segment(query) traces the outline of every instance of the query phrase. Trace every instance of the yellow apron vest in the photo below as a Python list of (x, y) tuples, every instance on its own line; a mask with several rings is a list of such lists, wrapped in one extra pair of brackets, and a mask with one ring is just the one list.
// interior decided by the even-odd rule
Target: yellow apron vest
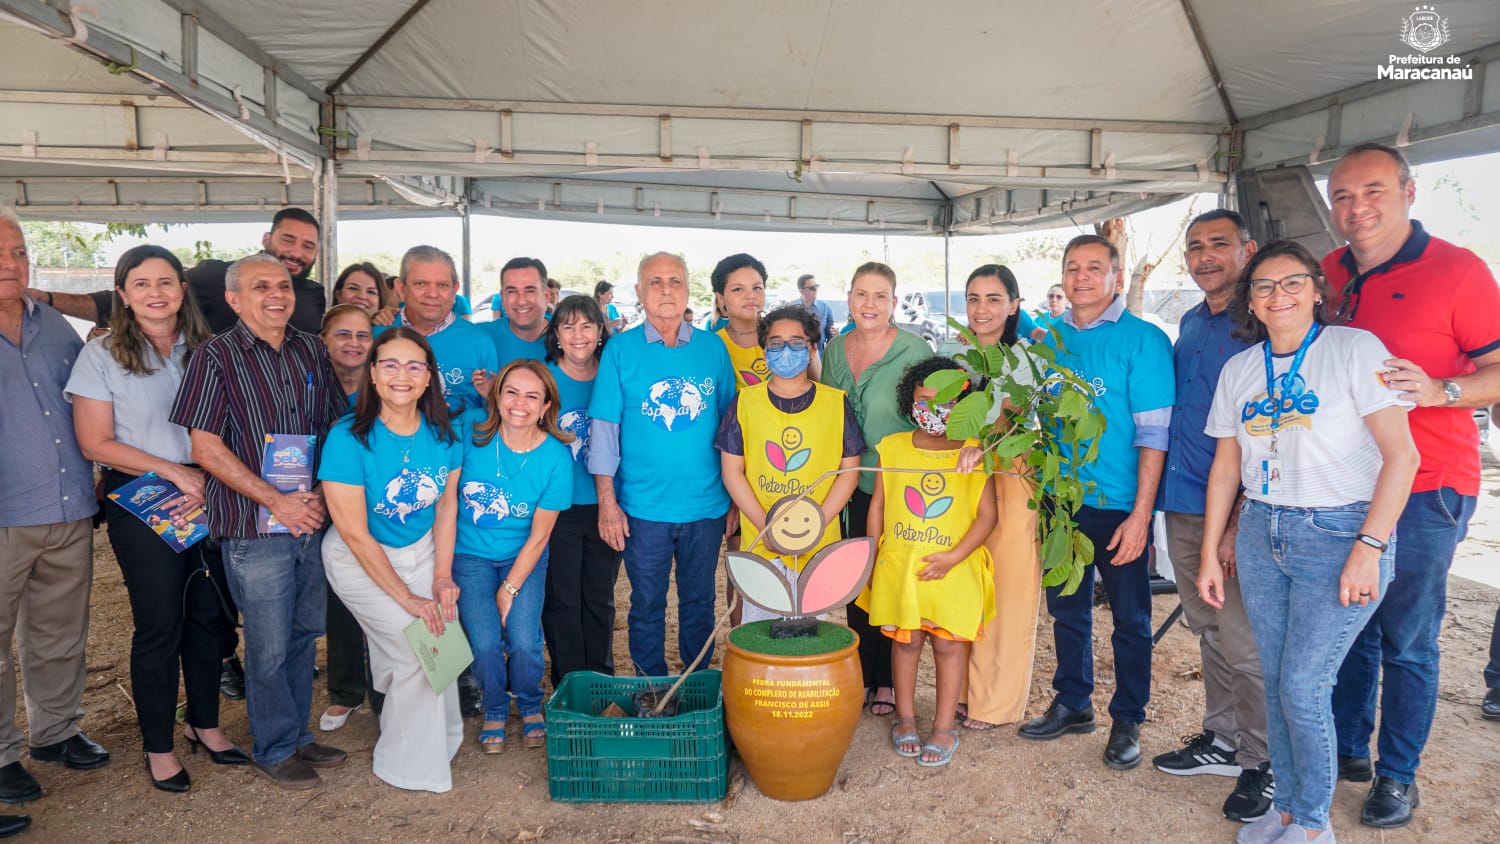
[(769, 369), (764, 356), (764, 351), (760, 346), (742, 347), (730, 339), (727, 326), (715, 332), (727, 349), (736, 378), (738, 390), (743, 391), (748, 387), (766, 383), (770, 377)]
[[(811, 406), (798, 413), (784, 413), (772, 404), (766, 383), (744, 389), (738, 396), (737, 417), (743, 435), (746, 477), (762, 507), (767, 509), (780, 498), (806, 491), (808, 485), (826, 472), (837, 469), (842, 459), (844, 416), (844, 392), (818, 383)], [(838, 522), (834, 520), (829, 523), (816, 547), (798, 556), (795, 568), (800, 569), (817, 550), (841, 538)], [(830, 476), (808, 493), (820, 506), (835, 480)], [(744, 550), (768, 559), (781, 556), (762, 542)], [(758, 533), (742, 514), (741, 527), (743, 541), (747, 542)]]

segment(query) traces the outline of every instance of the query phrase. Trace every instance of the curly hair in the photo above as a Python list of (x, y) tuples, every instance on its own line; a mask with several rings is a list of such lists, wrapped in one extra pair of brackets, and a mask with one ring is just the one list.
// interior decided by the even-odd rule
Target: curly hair
[[(964, 368), (952, 359), (938, 355), (934, 355), (911, 365), (905, 372), (897, 389), (897, 405), (904, 418), (915, 424), (912, 414), (915, 390), (923, 384), (927, 377), (937, 372), (948, 370), (963, 370)], [(978, 390), (975, 379), (971, 377), (954, 401), (960, 399)]]
[(757, 327), (757, 343), (763, 349), (766, 344), (771, 325), (778, 321), (794, 321), (800, 325), (809, 343), (815, 345), (819, 335), (819, 323), (817, 317), (809, 310), (800, 304), (779, 306), (759, 319)]

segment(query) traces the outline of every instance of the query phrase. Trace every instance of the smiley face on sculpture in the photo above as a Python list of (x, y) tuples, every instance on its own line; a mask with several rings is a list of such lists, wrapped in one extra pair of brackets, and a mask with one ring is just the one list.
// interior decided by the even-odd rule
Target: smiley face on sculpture
[(813, 549), (822, 538), (826, 525), (821, 509), (812, 500), (799, 496), (791, 496), (777, 501), (768, 512), (764, 540), (768, 546), (779, 553), (796, 556)]

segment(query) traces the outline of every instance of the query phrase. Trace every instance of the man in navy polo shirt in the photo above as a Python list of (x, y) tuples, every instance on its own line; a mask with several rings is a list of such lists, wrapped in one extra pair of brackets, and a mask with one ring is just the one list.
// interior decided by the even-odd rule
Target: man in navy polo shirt
[(1249, 346), (1231, 335), (1235, 325), (1228, 311), (1237, 281), (1257, 246), (1239, 214), (1219, 208), (1196, 217), (1186, 232), (1186, 267), (1206, 298), (1182, 316), (1174, 352), (1177, 403), (1172, 417), (1166, 467), (1156, 506), (1165, 513), (1167, 544), (1187, 624), (1200, 640), (1205, 699), (1202, 734), (1186, 739), (1183, 748), (1154, 757), (1153, 764), (1162, 772), (1175, 775), (1211, 774), (1237, 777), (1237, 784), (1222, 808), (1226, 817), (1243, 822), (1253, 821), (1269, 811), (1274, 790), (1267, 745), (1266, 706), (1258, 654), (1233, 568), (1238, 509), (1234, 509), (1218, 554), (1226, 571), (1224, 607), (1217, 610), (1202, 600), (1195, 587), (1204, 522), (1206, 485), (1217, 442), (1203, 432), (1221, 370), (1228, 359)]

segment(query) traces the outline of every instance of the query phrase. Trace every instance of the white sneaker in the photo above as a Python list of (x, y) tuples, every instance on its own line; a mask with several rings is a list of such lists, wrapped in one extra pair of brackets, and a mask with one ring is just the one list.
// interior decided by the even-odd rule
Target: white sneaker
[(329, 732), (336, 731), (345, 725), (350, 715), (362, 708), (363, 703), (347, 709), (343, 714), (332, 714), (333, 707), (329, 707), (320, 717), (319, 724), (320, 731)]
[(1270, 844), (1279, 840), (1288, 829), (1292, 828), (1296, 825), (1283, 825), (1281, 817), (1281, 813), (1273, 808), (1258, 819), (1241, 828), (1236, 837), (1236, 844)]
[(1309, 830), (1294, 823), (1286, 826), (1281, 837), (1274, 840), (1279, 844), (1335, 844), (1336, 840), (1331, 826), (1325, 826), (1321, 832), (1313, 839), (1309, 839), (1305, 836)]

